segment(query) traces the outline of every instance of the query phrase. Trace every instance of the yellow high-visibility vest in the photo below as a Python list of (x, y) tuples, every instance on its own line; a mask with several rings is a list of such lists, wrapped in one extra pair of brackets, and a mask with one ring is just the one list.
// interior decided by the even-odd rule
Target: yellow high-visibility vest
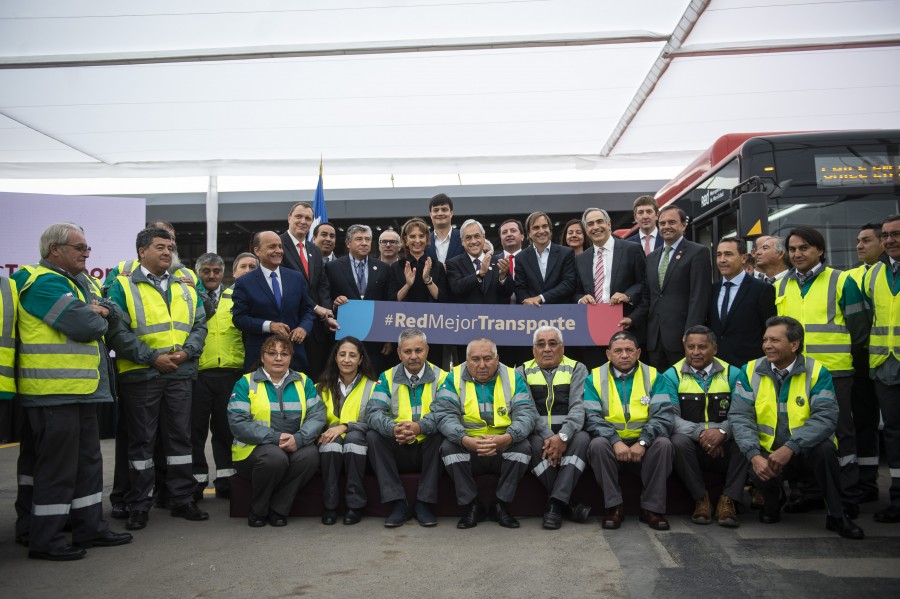
[[(306, 375), (299, 373), (300, 379), (292, 382), (298, 397), (297, 401), (286, 401), (286, 394), (282, 394), (283, 400), (281, 405), (276, 398), (274, 402), (268, 393), (268, 387), (264, 381), (252, 381), (253, 373), (248, 373), (242, 377), (248, 384), (249, 411), (253, 420), (269, 426), (271, 419), (271, 413), (273, 409), (287, 412), (300, 410), (301, 414), (300, 425), (304, 423), (307, 411), (307, 400), (305, 392)], [(234, 438), (232, 448), (232, 461), (240, 461), (246, 459), (257, 445), (253, 444), (245, 444)]]
[(234, 289), (229, 288), (223, 290), (215, 313), (212, 318), (207, 318), (207, 326), (208, 332), (203, 351), (199, 359), (199, 371), (216, 368), (242, 369), (244, 360), (244, 349), (241, 332), (233, 324), (231, 311), (233, 304), (232, 294)]
[(878, 367), (886, 361), (889, 355), (893, 355), (895, 359), (900, 359), (900, 294), (893, 295), (889, 278), (890, 270), (884, 263), (880, 262), (870, 269), (865, 280), (865, 287), (864, 291), (872, 301), (874, 306), (874, 316), (869, 343), (869, 364), (871, 369)]
[(16, 327), (17, 317), (19, 310), (19, 305), (17, 285), (15, 281), (4, 277), (0, 277), (0, 393), (16, 393), (16, 382), (14, 368), (15, 361)]
[(639, 437), (643, 427), (649, 418), (650, 393), (657, 376), (656, 369), (639, 361), (639, 373), (635, 372), (630, 396), (628, 401), (629, 407), (629, 415), (626, 420), (624, 409), (609, 363), (603, 365), (592, 370), (592, 381), (594, 388), (601, 400), (601, 406), (605, 399), (609, 413), (604, 419), (612, 424), (622, 439), (635, 439)]
[(462, 380), (462, 365), (457, 365), (452, 370), (459, 396), (464, 412), (463, 424), (466, 430), (467, 435), (475, 437), (505, 434), (507, 428), (511, 423), (509, 407), (515, 392), (515, 370), (510, 367), (499, 368), (494, 387), (493, 400), (493, 425), (489, 425), (482, 417), (475, 382)]

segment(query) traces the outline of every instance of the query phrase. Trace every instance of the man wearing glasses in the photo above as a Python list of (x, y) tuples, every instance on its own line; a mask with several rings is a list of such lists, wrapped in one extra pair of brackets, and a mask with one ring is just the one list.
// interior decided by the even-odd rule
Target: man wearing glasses
[(392, 229), (388, 229), (383, 231), (379, 237), (379, 259), (390, 266), (399, 260), (400, 248), (400, 237), (398, 233)]

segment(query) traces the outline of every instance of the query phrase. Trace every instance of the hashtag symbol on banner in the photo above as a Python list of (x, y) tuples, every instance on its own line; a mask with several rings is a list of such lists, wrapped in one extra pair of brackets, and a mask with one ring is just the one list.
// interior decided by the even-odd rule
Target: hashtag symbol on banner
[(385, 318), (385, 324), (386, 326), (390, 326), (393, 322), (393, 315), (387, 315)]

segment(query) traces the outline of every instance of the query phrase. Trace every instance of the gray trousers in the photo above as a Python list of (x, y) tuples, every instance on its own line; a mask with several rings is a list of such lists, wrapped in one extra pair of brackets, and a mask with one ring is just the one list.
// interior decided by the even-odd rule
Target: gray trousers
[(531, 462), (529, 467), (532, 473), (540, 480), (547, 492), (549, 498), (557, 500), (565, 504), (569, 503), (573, 490), (586, 466), (587, 452), (591, 437), (584, 431), (579, 431), (569, 441), (559, 465), (551, 466), (547, 460), (542, 459), (543, 447), (543, 440), (540, 435), (531, 435), (528, 439), (531, 449)]
[(400, 479), (400, 473), (420, 472), (417, 494), (417, 500), (426, 503), (438, 503), (438, 488), (441, 472), (441, 456), (439, 450), (444, 437), (438, 433), (430, 434), (420, 443), (400, 445), (391, 437), (385, 437), (373, 429), (369, 429), (366, 436), (371, 464), (377, 478), (382, 502), (387, 503), (407, 498)]
[(749, 463), (732, 439), (728, 439), (722, 446), (726, 455), (719, 458), (713, 458), (701, 448), (698, 442), (683, 434), (676, 433), (671, 436), (671, 442), (674, 447), (674, 466), (679, 476), (696, 502), (702, 499), (707, 492), (702, 475), (703, 470), (724, 473), (726, 478), (723, 493), (734, 501), (739, 503), (743, 495), (743, 488), (746, 481)]
[(147, 381), (120, 384), (121, 399), (126, 405), (125, 414), (128, 438), (128, 452), (130, 487), (125, 496), (125, 501), (133, 511), (149, 511), (152, 505), (152, 494), (154, 486), (154, 448), (158, 434), (161, 438), (166, 462), (166, 496), (172, 509), (190, 502), (196, 485), (192, 472), (192, 454), (190, 430), (192, 381), (188, 379), (170, 379), (158, 377)]
[(30, 549), (34, 551), (52, 551), (69, 545), (63, 530), (67, 522), (71, 522), (73, 542), (87, 542), (110, 530), (102, 515), (102, 459), (97, 418), (97, 403), (25, 408), (27, 423), (20, 448), (20, 457), (18, 463), (18, 486), (16, 534), (28, 538)]
[(514, 499), (518, 483), (525, 474), (531, 459), (530, 448), (527, 439), (512, 444), (502, 449), (495, 456), (480, 456), (461, 445), (445, 439), (440, 446), (440, 452), (443, 463), (454, 484), (458, 505), (467, 505), (477, 499), (477, 487), (473, 476), (486, 473), (500, 474), (495, 495), (500, 501), (509, 502)]
[[(799, 455), (795, 454), (782, 471), (781, 475), (774, 477), (767, 481), (761, 481), (750, 467), (749, 471), (750, 479), (756, 489), (760, 490), (765, 500), (765, 509), (771, 512), (778, 511), (780, 498), (784, 481), (800, 477), (811, 476), (823, 493), (828, 515), (839, 517), (843, 514), (842, 496), (840, 487), (841, 473), (837, 454), (832, 441), (828, 439), (820, 443), (809, 451)], [(762, 455), (767, 458), (769, 454), (763, 451)]]
[(266, 517), (272, 512), (282, 516), (287, 516), (298, 492), (313, 476), (319, 468), (319, 454), (315, 445), (307, 445), (291, 453), (286, 452), (274, 444), (257, 445), (246, 459), (234, 462), (235, 469), (241, 477), (251, 480), (252, 486), (251, 511), (257, 516)]
[(884, 423), (883, 433), (887, 459), (891, 476), (891, 484), (889, 493), (891, 505), (900, 508), (900, 385), (887, 385), (875, 380), (875, 389), (879, 402)]
[(366, 434), (358, 429), (351, 429), (345, 434), (344, 438), (338, 437), (331, 443), (319, 446), (320, 459), (324, 490), (323, 495), (323, 501), (325, 509), (337, 509), (339, 502), (339, 481), (341, 470), (345, 472), (346, 479), (345, 500), (348, 507), (354, 509), (363, 509), (367, 504), (367, 497), (364, 485), (367, 451)]
[[(618, 480), (619, 470), (628, 470), (640, 473), (643, 487), (640, 499), (641, 508), (661, 514), (666, 511), (666, 482), (672, 471), (674, 450), (669, 438), (658, 437), (647, 449), (640, 464), (617, 462), (612, 444), (606, 438), (598, 437), (591, 440), (588, 450), (588, 460), (591, 465), (598, 483), (601, 487), (604, 497), (604, 504), (607, 509), (624, 503)], [(638, 439), (624, 441), (630, 446), (639, 440)]]

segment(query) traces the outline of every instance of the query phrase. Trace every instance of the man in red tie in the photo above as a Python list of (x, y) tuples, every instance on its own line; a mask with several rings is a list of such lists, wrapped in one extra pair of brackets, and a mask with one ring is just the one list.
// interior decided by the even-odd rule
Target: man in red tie
[(639, 229), (636, 233), (626, 238), (626, 241), (639, 243), (643, 249), (644, 255), (648, 255), (662, 243), (657, 227), (659, 207), (655, 199), (650, 195), (643, 195), (634, 200), (633, 207), (634, 221), (638, 225)]

